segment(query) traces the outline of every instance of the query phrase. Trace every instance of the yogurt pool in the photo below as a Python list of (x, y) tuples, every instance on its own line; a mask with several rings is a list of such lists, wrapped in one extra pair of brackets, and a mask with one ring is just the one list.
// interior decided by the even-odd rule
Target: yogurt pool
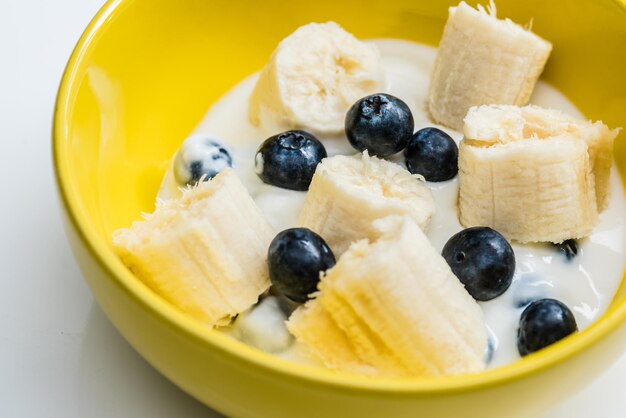
[[(495, 367), (509, 363), (519, 358), (516, 346), (516, 336), (520, 314), (530, 301), (546, 297), (560, 300), (572, 310), (580, 330), (586, 328), (605, 311), (618, 287), (624, 270), (626, 235), (625, 223), (626, 201), (619, 176), (614, 167), (611, 180), (611, 197), (609, 207), (601, 213), (599, 223), (591, 236), (578, 242), (577, 255), (567, 258), (566, 251), (550, 244), (513, 245), (516, 258), (516, 270), (511, 287), (502, 295), (488, 302), (481, 302), (490, 337), (490, 349), (488, 367)], [(250, 193), (269, 221), (278, 231), (296, 226), (296, 219), (306, 193), (282, 189), (263, 183), (255, 173), (254, 162), (256, 150), (263, 140), (289, 128), (283, 126), (253, 127), (248, 119), (248, 100), (259, 75), (255, 74), (242, 81), (213, 105), (193, 133), (220, 139), (231, 153), (235, 170)], [(384, 92), (400, 98), (408, 104), (415, 120), (415, 130), (434, 125), (447, 132), (458, 142), (462, 139), (461, 133), (431, 123), (425, 107), (431, 70), (436, 56), (436, 48), (402, 40), (383, 39), (368, 41), (380, 50), (387, 83)], [(275, 300), (270, 299), (268, 304), (257, 311), (251, 321), (258, 327), (269, 327), (268, 332), (255, 335), (235, 325), (222, 331), (282, 357), (297, 361), (314, 362), (299, 343), (291, 341), (282, 321), (276, 319), (276, 314), (281, 308)], [(436, 204), (436, 212), (427, 235), (438, 252), (453, 234), (463, 229), (458, 220), (456, 204), (458, 183), (456, 178), (449, 181), (437, 183), (427, 183), (433, 193)], [(548, 108), (560, 109), (572, 115), (582, 117), (576, 107), (556, 89), (539, 81), (530, 102)], [(341, 136), (318, 136), (325, 146), (329, 156), (340, 154), (353, 155), (355, 151), (342, 134)], [(170, 169), (163, 181), (159, 195), (162, 199), (178, 196), (179, 190)], [(397, 155), (390, 159), (404, 165), (403, 156)], [(264, 341), (268, 334), (279, 341)], [(289, 312), (289, 307), (283, 307), (282, 312)], [(288, 349), (282, 351), (278, 348), (287, 345)]]

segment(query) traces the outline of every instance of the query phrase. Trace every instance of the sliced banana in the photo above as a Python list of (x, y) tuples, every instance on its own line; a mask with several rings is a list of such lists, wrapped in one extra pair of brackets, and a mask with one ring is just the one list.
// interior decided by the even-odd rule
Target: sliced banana
[(613, 143), (621, 129), (611, 129), (601, 121), (594, 122), (577, 119), (559, 110), (543, 108), (531, 105), (522, 107), (512, 106), (497, 106), (483, 106), (472, 109), (465, 118), (464, 135), (475, 143), (479, 141), (485, 145), (523, 140), (530, 138), (545, 138), (565, 136), (574, 140), (583, 141), (587, 144), (589, 157), (594, 177), (596, 197), (599, 211), (605, 209), (608, 203), (610, 173), (613, 160)]
[(383, 74), (378, 51), (372, 46), (362, 42), (333, 22), (306, 24), (282, 40), (272, 55), (269, 62), (263, 69), (249, 101), (249, 117), (254, 126), (268, 126), (277, 132), (282, 129), (300, 128), (323, 134), (330, 134), (342, 132), (344, 128), (344, 118), (349, 107), (358, 99), (381, 90), (383, 86)]
[(428, 108), (433, 119), (437, 122), (459, 131), (463, 126), (463, 119), (470, 107), (487, 104), (504, 104), (525, 105), (528, 101), (552, 49), (551, 44), (530, 31), (516, 24), (510, 20), (497, 18), (493, 1), (487, 11), (480, 5), (477, 10), (462, 2), (457, 6), (449, 9), (449, 15), (439, 47), (432, 75), (429, 89)]
[(459, 210), (461, 223), (465, 226), (491, 226), (509, 239), (521, 242), (561, 242), (567, 239), (586, 237), (591, 233), (598, 220), (598, 213), (607, 203), (613, 141), (619, 130), (611, 130), (601, 122), (579, 121), (558, 111), (532, 106), (521, 107), (506, 105), (472, 107), (465, 118), (464, 135), (459, 152)]
[(464, 288), (415, 222), (407, 216), (392, 216), (373, 222), (379, 236), (370, 241), (364, 240), (355, 243), (340, 258), (337, 264), (322, 277), (317, 296), (294, 312), (287, 325), (298, 341), (310, 347), (328, 367), (346, 372), (387, 376), (435, 376), (461, 374), (479, 371), (485, 367), (484, 356), (487, 343), (487, 333), (480, 307)]
[(356, 352), (356, 347), (334, 321), (328, 312), (318, 303), (313, 299), (292, 313), (287, 324), (288, 328), (301, 344), (309, 350), (307, 351), (326, 367), (333, 370), (339, 370), (350, 373), (374, 376), (380, 373), (375, 368), (360, 359)]
[(390, 215), (408, 215), (423, 229), (427, 229), (435, 210), (434, 200), (431, 191), (419, 177), (411, 174), (405, 169), (396, 164), (374, 157), (370, 157), (366, 153), (352, 157), (344, 156), (336, 156), (324, 159), (318, 166), (298, 218), (298, 225), (309, 228), (323, 237), (337, 257), (347, 250), (351, 243), (364, 238), (370, 239), (377, 236), (378, 232), (372, 223), (376, 220)]
[(211, 326), (228, 324), (233, 316), (250, 308), (270, 286), (266, 257), (267, 249), (275, 234), (232, 169), (227, 167), (209, 182), (200, 182), (196, 187), (185, 189), (182, 198), (158, 202), (155, 212), (145, 216), (145, 220), (133, 223), (132, 228), (116, 230), (113, 239), (114, 249), (126, 266), (141, 280), (156, 292), (184, 312)]

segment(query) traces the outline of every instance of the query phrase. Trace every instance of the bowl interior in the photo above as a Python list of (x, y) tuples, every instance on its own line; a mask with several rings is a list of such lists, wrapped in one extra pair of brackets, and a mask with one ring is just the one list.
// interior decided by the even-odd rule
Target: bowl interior
[[(144, 212), (152, 212), (156, 192), (169, 160), (182, 140), (191, 132), (211, 104), (242, 78), (261, 68), (278, 42), (297, 27), (308, 22), (334, 20), (360, 38), (397, 37), (436, 45), (442, 33), (450, 1), (397, 0), (382, 2), (369, 0), (347, 1), (286, 2), (271, 0), (259, 4), (252, 1), (223, 2), (200, 0), (136, 0), (110, 2), (106, 7), (110, 12), (102, 14), (92, 25), (95, 29), (80, 43), (71, 61), (61, 87), (55, 123), (54, 151), (60, 187), (71, 216), (103, 262), (120, 272), (115, 279), (127, 285), (136, 280), (123, 267), (111, 251), (111, 234), (115, 229), (128, 226)], [(499, 16), (507, 16), (518, 22), (533, 22), (533, 29), (554, 44), (554, 51), (542, 78), (560, 89), (590, 118), (603, 120), (612, 127), (626, 125), (626, 56), (620, 53), (626, 43), (626, 15), (623, 3), (608, 0), (559, 2), (499, 0), (497, 4)], [(622, 178), (626, 178), (626, 142), (621, 134), (616, 143), (616, 157)], [(625, 281), (609, 312), (624, 306)], [(576, 337), (581, 348), (590, 337), (582, 333)], [(207, 340), (212, 338), (212, 330), (206, 330)], [(147, 291), (138, 297), (147, 299)]]

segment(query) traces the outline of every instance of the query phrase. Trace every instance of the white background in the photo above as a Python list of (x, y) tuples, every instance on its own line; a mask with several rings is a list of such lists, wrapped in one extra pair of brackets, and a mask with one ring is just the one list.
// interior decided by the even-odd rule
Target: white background
[[(167, 417), (208, 418), (219, 416), (189, 397), (158, 374), (124, 341), (98, 307), (78, 270), (62, 230), (52, 171), (50, 145), (51, 121), (55, 94), (66, 60), (82, 31), (103, 0), (0, 0), (0, 183), (2, 190), (0, 205), (0, 418), (41, 417), (120, 417)], [(545, 414), (544, 418), (572, 418), (585, 417), (620, 418), (626, 416), (625, 378), (626, 374), (626, 355), (618, 363), (584, 391)]]

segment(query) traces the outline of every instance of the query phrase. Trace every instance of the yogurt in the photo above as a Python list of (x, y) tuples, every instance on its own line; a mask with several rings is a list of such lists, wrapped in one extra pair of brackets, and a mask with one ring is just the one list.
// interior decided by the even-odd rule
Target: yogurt
[[(496, 367), (519, 359), (516, 343), (519, 318), (524, 308), (530, 301), (546, 297), (558, 299), (567, 305), (573, 312), (580, 330), (586, 328), (606, 310), (619, 285), (625, 265), (626, 231), (626, 200), (618, 173), (613, 167), (610, 205), (601, 215), (599, 223), (590, 237), (579, 241), (578, 255), (569, 261), (553, 244), (512, 244), (516, 257), (516, 270), (511, 287), (502, 295), (488, 302), (481, 302), (490, 336), (489, 367)], [(263, 183), (255, 173), (254, 160), (257, 148), (263, 140), (288, 128), (284, 127), (258, 128), (251, 125), (247, 118), (248, 100), (259, 74), (254, 74), (242, 81), (213, 105), (193, 133), (220, 139), (227, 146), (233, 157), (235, 170), (262, 211), (277, 231), (296, 226), (296, 219), (306, 193), (277, 188)], [(416, 130), (430, 126), (435, 126), (447, 132), (458, 143), (462, 138), (461, 133), (431, 123), (426, 108), (429, 79), (436, 55), (436, 48), (402, 40), (383, 39), (368, 41), (379, 48), (388, 86), (383, 91), (405, 100), (413, 113)], [(448, 239), (463, 228), (458, 221), (456, 203), (459, 183), (456, 178), (445, 182), (428, 183), (436, 201), (436, 211), (428, 235), (435, 248), (440, 252)], [(544, 107), (560, 109), (574, 116), (583, 117), (576, 107), (554, 88), (540, 80), (536, 87), (530, 102)], [(356, 153), (343, 134), (336, 137), (318, 137), (326, 148), (329, 156), (340, 154), (351, 155)], [(255, 313), (254, 321), (275, 328), (274, 334), (286, 339), (283, 323), (272, 318), (272, 310), (264, 308)], [(296, 361), (315, 362), (298, 343), (292, 343), (289, 349), (275, 354)], [(163, 182), (159, 198), (176, 197), (179, 192), (170, 169)], [(237, 338), (246, 334), (235, 321), (234, 327), (222, 330)], [(257, 342), (253, 344), (260, 347), (274, 347), (270, 342)], [(390, 159), (404, 165), (402, 154)], [(241, 326), (249, 327), (249, 320)]]

